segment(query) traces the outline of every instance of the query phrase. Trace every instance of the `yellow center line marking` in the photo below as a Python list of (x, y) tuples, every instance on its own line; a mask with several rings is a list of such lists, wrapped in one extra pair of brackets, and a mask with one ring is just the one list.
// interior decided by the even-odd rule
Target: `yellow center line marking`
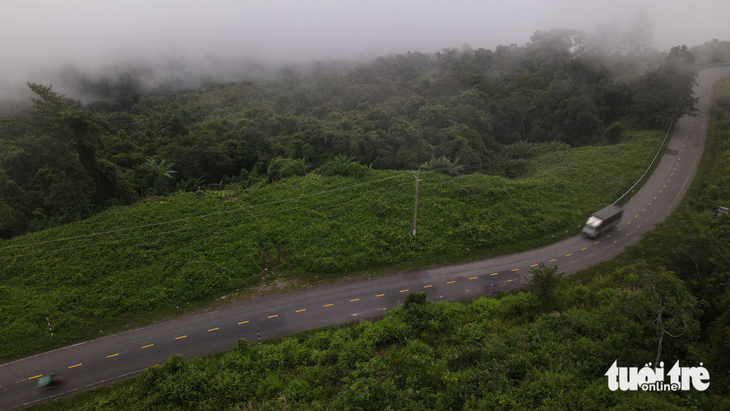
[(493, 273), (489, 275), (491, 275), (492, 276), (500, 274), (498, 273)]
[(672, 172), (670, 176), (673, 176), (673, 174)]
[(511, 269), (512, 272), (517, 271), (520, 269), (518, 268), (514, 268), (516, 269)]
[(448, 281), (447, 284), (451, 284), (456, 282), (455, 281)]
[(620, 228), (616, 231), (621, 231), (623, 229), (621, 228)]
[(609, 235), (605, 238), (610, 238), (612, 236), (610, 235)]
[(422, 288), (430, 288), (433, 286), (431, 285), (427, 285)]
[(567, 253), (566, 257), (572, 256), (572, 253), (568, 254)]
[(361, 299), (357, 298), (355, 299), (351, 299), (350, 302), (353, 302), (358, 301)]
[(280, 315), (273, 315), (266, 317), (269, 318), (269, 319), (278, 317)]
[(81, 363), (74, 365), (68, 367), (68, 369), (70, 369), (81, 366), (83, 364)]
[(210, 329), (207, 331), (210, 332), (215, 331), (221, 329), (218, 327)]
[(630, 221), (626, 223), (628, 224), (626, 225), (630, 224), (631, 221)]
[(385, 295), (383, 294), (379, 294), (374, 297), (381, 297)]
[(183, 335), (185, 336), (180, 336), (175, 338), (175, 340), (183, 339), (187, 337), (187, 335)]
[(332, 304), (327, 304), (323, 305), (323, 307), (329, 307), (334, 305)]
[(469, 280), (473, 280), (479, 278), (477, 277), (470, 277)]
[(239, 325), (249, 323), (248, 319), (247, 321), (243, 321), (238, 323)]
[(40, 375), (33, 376), (29, 378), (27, 379), (30, 380), (41, 377), (42, 375), (42, 374)]
[(645, 210), (645, 209), (646, 208), (642, 209), (642, 212), (646, 211)]
[(601, 241), (597, 241), (593, 244), (599, 244), (600, 242)]
[(676, 171), (676, 167), (675, 167), (673, 171)]
[(636, 215), (635, 218), (638, 218), (639, 215)]
[(663, 191), (661, 190), (658, 192), (661, 193)]
[(150, 344), (148, 345), (142, 346), (141, 348), (143, 349), (148, 348), (153, 346), (155, 344)]
[(654, 199), (657, 199), (657, 196), (655, 196)]
[(549, 260), (549, 262), (553, 262), (557, 260), (556, 259), (553, 259)]
[(670, 180), (671, 179), (666, 180), (669, 182)]
[(583, 251), (587, 249), (588, 248), (582, 248), (581, 251)]
[(306, 309), (299, 309), (301, 310), (296, 310), (297, 313), (306, 311)]
[(117, 354), (114, 354), (106, 356), (106, 358), (110, 358), (115, 357), (119, 355), (119, 353), (115, 353)]
[(407, 289), (404, 290), (400, 290), (401, 293), (410, 291)]
[(539, 264), (532, 264), (534, 265), (530, 265), (530, 267), (534, 267), (538, 265)]
[(651, 205), (653, 203), (649, 202), (648, 205)]

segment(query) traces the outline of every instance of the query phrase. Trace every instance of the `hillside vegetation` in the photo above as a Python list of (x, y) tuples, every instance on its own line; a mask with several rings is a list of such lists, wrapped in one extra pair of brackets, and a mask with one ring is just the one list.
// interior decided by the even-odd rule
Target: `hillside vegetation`
[[(148, 314), (197, 301), (205, 301), (264, 283), (310, 283), (368, 270), (402, 268), (464, 260), (507, 253), (549, 243), (575, 233), (591, 212), (616, 199), (642, 174), (661, 141), (662, 132), (626, 131), (624, 142), (615, 145), (572, 148), (559, 145), (527, 146), (533, 157), (522, 163), (524, 175), (514, 179), (478, 173), (451, 177), (435, 172), (420, 172), (419, 203), (417, 237), (412, 236), (415, 179), (409, 172), (366, 170), (365, 177), (323, 176), (313, 173), (243, 190), (200, 191), (153, 198), (131, 206), (117, 206), (86, 220), (0, 242), (0, 326), (1, 358), (10, 358), (63, 345), (137, 322)], [(49, 339), (45, 317), (51, 317), (56, 337)]]
[[(205, 410), (329, 410), (400, 409), (404, 410), (549, 409), (572, 409), (723, 410), (730, 406), (730, 215), (715, 216), (716, 205), (730, 203), (730, 110), (716, 106), (700, 168), (681, 205), (669, 218), (619, 257), (563, 280), (555, 268), (541, 267), (531, 289), (495, 297), (483, 297), (464, 303), (428, 303), (423, 293), (410, 293), (403, 306), (390, 310), (382, 320), (307, 332), (253, 345), (241, 340), (231, 351), (189, 361), (173, 355), (165, 365), (153, 366), (134, 379), (34, 408), (46, 410), (186, 409)], [(615, 360), (622, 366), (639, 366), (656, 361), (693, 367), (702, 362), (709, 370), (711, 383), (707, 391), (651, 392), (610, 391), (604, 374)], [(720, 96), (730, 96), (730, 79), (717, 90)]]

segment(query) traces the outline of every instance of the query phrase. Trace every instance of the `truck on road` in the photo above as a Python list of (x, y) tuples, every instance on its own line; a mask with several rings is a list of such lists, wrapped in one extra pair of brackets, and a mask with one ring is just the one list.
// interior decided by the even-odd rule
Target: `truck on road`
[(596, 238), (607, 232), (620, 222), (623, 212), (623, 210), (619, 207), (614, 205), (610, 205), (592, 214), (582, 230), (582, 233), (589, 238)]

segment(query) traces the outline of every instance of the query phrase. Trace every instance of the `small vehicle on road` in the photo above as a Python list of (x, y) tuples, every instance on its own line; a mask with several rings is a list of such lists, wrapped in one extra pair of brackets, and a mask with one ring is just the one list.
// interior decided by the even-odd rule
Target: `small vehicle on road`
[(38, 378), (37, 383), (37, 388), (43, 389), (58, 386), (64, 383), (65, 379), (59, 375), (55, 374), (50, 374), (52, 375), (44, 376)]

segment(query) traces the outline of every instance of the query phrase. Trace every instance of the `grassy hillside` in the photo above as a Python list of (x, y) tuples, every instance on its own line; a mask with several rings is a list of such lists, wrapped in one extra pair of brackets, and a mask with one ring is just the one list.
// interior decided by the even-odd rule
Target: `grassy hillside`
[[(233, 190), (186, 193), (151, 199), (129, 207), (117, 207), (80, 222), (0, 242), (0, 344), (3, 348), (0, 359), (7, 359), (63, 345), (147, 321), (182, 304), (209, 301), (223, 295), (274, 281), (311, 283), (375, 269), (381, 271), (477, 258), (516, 251), (555, 241), (577, 231), (590, 213), (615, 199), (641, 175), (663, 137), (660, 132), (627, 132), (623, 144), (587, 147), (541, 153), (524, 163), (528, 171), (516, 180), (478, 173), (451, 178), (434, 172), (421, 173), (417, 237), (411, 236), (415, 180), (408, 172), (371, 170), (365, 178), (325, 177), (311, 174), (241, 191)], [(50, 317), (56, 338), (49, 338), (45, 317)]]
[[(173, 355), (164, 366), (152, 366), (139, 377), (34, 408), (41, 410), (174, 409), (219, 410), (261, 409), (333, 410), (398, 409), (408, 410), (563, 409), (730, 410), (730, 356), (730, 216), (714, 218), (715, 205), (730, 202), (730, 111), (715, 109), (706, 148), (698, 173), (677, 211), (639, 242), (614, 259), (570, 277), (543, 282), (543, 286), (498, 297), (482, 297), (470, 302), (428, 304), (416, 292), (409, 295), (404, 306), (389, 311), (382, 320), (301, 333), (251, 346), (242, 340), (231, 351), (185, 362)], [(656, 359), (658, 338), (666, 331), (677, 337), (663, 336), (661, 360), (670, 365), (679, 359), (684, 367), (703, 363), (709, 370), (711, 383), (707, 391), (653, 392), (610, 391), (604, 374), (615, 360), (622, 366), (641, 366)], [(730, 96), (730, 79), (719, 90)], [(655, 322), (657, 310), (662, 313), (663, 324)]]

